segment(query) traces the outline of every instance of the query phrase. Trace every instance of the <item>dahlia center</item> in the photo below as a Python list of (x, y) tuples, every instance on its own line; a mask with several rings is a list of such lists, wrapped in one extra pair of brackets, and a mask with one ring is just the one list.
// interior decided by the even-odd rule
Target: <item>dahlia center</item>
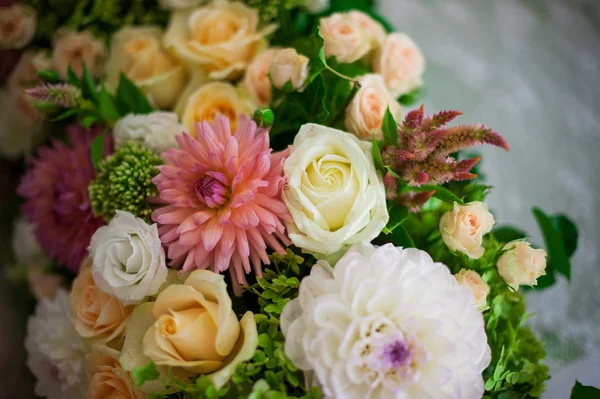
[(386, 363), (391, 368), (397, 368), (409, 364), (411, 359), (411, 349), (404, 340), (397, 339), (384, 346), (382, 353), (382, 359), (385, 365)]
[(228, 201), (230, 192), (228, 187), (216, 178), (209, 176), (205, 176), (194, 181), (196, 195), (199, 200), (210, 208), (216, 208), (222, 206)]

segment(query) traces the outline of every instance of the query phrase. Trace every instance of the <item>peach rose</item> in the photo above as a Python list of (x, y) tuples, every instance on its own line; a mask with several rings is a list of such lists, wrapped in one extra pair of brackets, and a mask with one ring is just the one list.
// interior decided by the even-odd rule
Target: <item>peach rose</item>
[(192, 69), (199, 70), (209, 75), (210, 79), (234, 79), (240, 76), (249, 63), (261, 49), (266, 47), (265, 37), (276, 29), (276, 25), (269, 25), (259, 28), (259, 18), (257, 10), (239, 2), (232, 2), (217, 0), (199, 8), (178, 10), (172, 13), (168, 28), (164, 40), (165, 46)]
[(486, 300), (490, 290), (487, 284), (478, 273), (472, 270), (462, 269), (453, 277), (455, 277), (459, 285), (468, 288), (472, 293), (474, 297), (474, 305), (481, 311), (486, 309)]
[(60, 29), (55, 35), (53, 39), (53, 50), (52, 57), (54, 68), (63, 79), (67, 80), (67, 70), (69, 65), (76, 75), (81, 76), (84, 64), (93, 76), (99, 77), (103, 74), (106, 58), (106, 49), (103, 43), (97, 39), (88, 31), (80, 32), (76, 32), (65, 29)]
[(92, 259), (88, 257), (84, 261), (78, 276), (73, 282), (70, 296), (71, 306), (74, 318), (75, 327), (78, 333), (83, 337), (98, 343), (107, 343), (120, 336), (125, 328), (125, 323), (133, 311), (134, 306), (123, 306), (118, 299), (98, 289), (94, 281), (91, 269)]
[(185, 71), (161, 46), (162, 32), (160, 28), (148, 26), (138, 26), (134, 27), (125, 27), (115, 34), (112, 39), (109, 60), (107, 64), (107, 86), (114, 90), (118, 86), (121, 71), (147, 94), (156, 106), (163, 109), (172, 109), (178, 97), (184, 88), (187, 78)]
[(272, 85), (269, 77), (269, 73), (271, 68), (273, 57), (276, 51), (276, 48), (270, 48), (261, 53), (249, 64), (244, 76), (242, 83), (242, 85), (249, 93), (255, 103), (259, 106), (268, 106), (272, 97)]
[(382, 75), (387, 86), (391, 93), (396, 97), (408, 93), (422, 85), (422, 77), (425, 67), (425, 60), (423, 55), (417, 46), (407, 35), (400, 33), (393, 33), (388, 35), (382, 47), (378, 52), (375, 58), (373, 67), (374, 71)]
[(240, 92), (235, 87), (228, 83), (224, 82), (212, 82), (201, 86), (189, 95), (183, 95), (177, 110), (183, 125), (189, 133), (195, 136), (195, 124), (205, 120), (212, 122), (216, 114), (221, 114), (229, 118), (232, 130), (236, 127), (238, 116), (242, 114), (251, 115), (256, 107), (252, 103), (241, 97)]
[(95, 345), (92, 349), (91, 353), (87, 356), (89, 367), (90, 378), (87, 393), (87, 399), (102, 399), (106, 398), (121, 399), (142, 399), (146, 396), (137, 389), (128, 371), (123, 370), (119, 361), (120, 352), (105, 345)]
[(274, 86), (281, 90), (287, 82), (291, 81), (293, 89), (297, 90), (301, 89), (308, 76), (308, 68), (309, 60), (306, 56), (298, 54), (294, 48), (286, 48), (275, 52), (270, 70), (270, 78)]
[[(238, 364), (251, 358), (259, 342), (253, 312), (247, 312), (239, 322), (236, 316), (222, 276), (207, 270), (198, 270), (191, 273), (184, 284), (172, 284), (161, 292), (154, 303), (145, 303), (136, 308), (127, 326), (123, 354), (120, 359), (124, 369), (129, 370), (147, 364), (151, 359), (161, 370), (170, 367), (176, 375), (191, 377), (200, 374), (207, 374), (217, 389), (221, 388), (230, 378)], [(155, 383), (140, 388), (147, 393), (155, 393), (160, 388)]]
[(382, 46), (386, 38), (386, 32), (382, 25), (367, 14), (357, 10), (353, 10), (347, 13), (350, 21), (354, 23), (365, 31), (368, 35), (372, 42), (372, 44), (376, 49)]
[(345, 120), (345, 126), (348, 131), (355, 134), (362, 140), (372, 140), (373, 134), (377, 140), (383, 139), (382, 127), (383, 119), (388, 106), (396, 121), (399, 122), (402, 116), (402, 110), (400, 105), (388, 91), (380, 75), (370, 74), (362, 76), (360, 81), (361, 87), (352, 100), (346, 109)]
[(504, 252), (498, 260), (497, 265), (499, 274), (505, 281), (509, 285), (516, 291), (520, 285), (527, 285), (532, 286), (537, 285), (537, 279), (541, 276), (545, 275), (546, 261), (547, 254), (544, 250), (531, 248), (530, 244), (523, 241), (516, 240), (508, 243), (503, 247)]
[(338, 61), (344, 63), (351, 63), (360, 59), (372, 50), (372, 41), (368, 32), (355, 21), (349, 14), (343, 13), (335, 13), (328, 17), (320, 18), (319, 28), (320, 34), (324, 41), (324, 53), (327, 58), (335, 56)]
[(50, 272), (44, 271), (44, 262), (37, 262), (29, 266), (28, 270), (28, 279), (30, 290), (37, 301), (39, 301), (43, 298), (47, 298), (54, 299), (56, 293), (59, 288), (64, 286), (64, 280), (60, 275)]
[(35, 33), (36, 27), (36, 12), (32, 7), (20, 4), (14, 4), (10, 7), (0, 8), (0, 49), (22, 49), (31, 41)]
[(477, 259), (484, 255), (484, 249), (482, 246), (482, 240), (484, 235), (490, 232), (495, 222), (493, 215), (489, 212), (487, 206), (481, 202), (473, 202), (463, 206), (459, 205), (455, 202), (452, 210), (443, 214), (440, 221), (440, 228), (442, 239), (450, 250), (464, 253), (472, 259)]

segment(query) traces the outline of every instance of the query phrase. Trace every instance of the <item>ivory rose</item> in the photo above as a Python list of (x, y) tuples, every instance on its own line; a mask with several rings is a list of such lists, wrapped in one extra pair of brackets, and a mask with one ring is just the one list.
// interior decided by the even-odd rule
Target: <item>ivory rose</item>
[(402, 116), (402, 110), (399, 104), (389, 92), (386, 87), (381, 76), (373, 74), (367, 74), (360, 78), (361, 87), (346, 109), (345, 122), (346, 129), (350, 132), (356, 134), (361, 140), (371, 140), (374, 134), (376, 139), (380, 140), (383, 138), (382, 127), (383, 120), (387, 107), (398, 122)]
[[(238, 364), (251, 358), (259, 342), (253, 312), (247, 312), (239, 322), (235, 315), (223, 276), (207, 270), (197, 270), (192, 272), (183, 284), (174, 284), (167, 287), (158, 295), (156, 302), (142, 304), (136, 308), (127, 327), (121, 363), (126, 371), (146, 364), (151, 360), (160, 368), (171, 367), (174, 374), (186, 377), (206, 373), (218, 390), (230, 379)], [(154, 393), (161, 388), (150, 384), (141, 388), (144, 392)]]
[(460, 205), (455, 202), (452, 210), (443, 214), (440, 220), (440, 228), (442, 239), (450, 250), (464, 253), (469, 257), (473, 259), (477, 259), (484, 255), (484, 249), (482, 245), (483, 236), (490, 232), (495, 222), (493, 215), (489, 212), (487, 206), (481, 202), (474, 202), (464, 205)]
[(196, 133), (195, 124), (205, 120), (212, 122), (216, 114), (221, 114), (227, 117), (231, 124), (232, 131), (234, 131), (237, 123), (238, 117), (243, 114), (247, 115), (251, 115), (255, 107), (251, 102), (241, 97), (239, 92), (235, 87), (228, 83), (222, 82), (212, 82), (204, 85), (188, 96), (184, 95), (179, 114), (182, 120), (182, 124), (189, 133), (195, 136)]
[(92, 258), (87, 257), (84, 261), (81, 267), (79, 274), (73, 282), (70, 295), (70, 299), (71, 307), (74, 319), (75, 328), (82, 337), (86, 338), (95, 343), (107, 343), (120, 336), (125, 328), (125, 323), (133, 310), (133, 306), (123, 306), (118, 299), (98, 289), (94, 281), (91, 268), (92, 264)]
[(328, 17), (321, 18), (319, 24), (319, 32), (324, 41), (324, 54), (327, 58), (335, 56), (338, 62), (351, 63), (360, 59), (372, 50), (372, 41), (368, 32), (346, 13), (335, 13)]
[(474, 299), (474, 305), (480, 310), (486, 310), (486, 300), (490, 290), (487, 284), (478, 273), (472, 270), (462, 269), (453, 277), (455, 277), (459, 285), (468, 288), (472, 292)]
[(308, 76), (308, 69), (309, 59), (305, 56), (298, 54), (294, 48), (287, 48), (285, 49), (277, 50), (273, 58), (270, 70), (270, 78), (274, 86), (280, 89), (282, 89), (287, 82), (291, 81), (293, 89), (298, 90), (302, 87)]
[(379, 234), (388, 221), (384, 187), (380, 174), (376, 171), (371, 153), (371, 143), (359, 140), (353, 135), (331, 128), (314, 124), (307, 124), (302, 126), (295, 138), (291, 152), (284, 165), (284, 172), (289, 182), (284, 192), (284, 199), (293, 219), (293, 223), (288, 223), (288, 235), (293, 243), (304, 250), (323, 255), (329, 255), (338, 251), (345, 246), (372, 240)]
[(81, 76), (84, 64), (90, 73), (95, 77), (99, 77), (103, 74), (106, 60), (106, 49), (104, 44), (93, 36), (90, 31), (76, 32), (65, 29), (61, 29), (55, 33), (53, 40), (53, 48), (52, 57), (54, 68), (65, 81), (67, 78), (67, 70), (69, 65), (76, 75)]
[(259, 54), (249, 65), (245, 73), (242, 85), (249, 93), (256, 105), (263, 107), (269, 105), (272, 97), (272, 85), (269, 77), (269, 73), (271, 68), (273, 57), (277, 49), (273, 48), (270, 48)]
[(396, 97), (408, 93), (422, 85), (422, 77), (425, 67), (425, 60), (423, 54), (410, 37), (402, 33), (393, 33), (388, 36), (374, 59), (373, 66), (374, 71), (382, 75), (387, 86), (391, 93)]
[(161, 28), (150, 26), (137, 26), (133, 27), (124, 27), (113, 36), (111, 44), (111, 49), (107, 67), (107, 76), (106, 80), (108, 87), (115, 89), (118, 85), (120, 74), (123, 73), (137, 85), (151, 100), (156, 106), (162, 109), (171, 109), (185, 86), (187, 79), (187, 75), (183, 68), (161, 45), (162, 33)]
[(266, 47), (266, 36), (275, 30), (276, 25), (259, 26), (258, 10), (250, 7), (240, 2), (230, 2), (222, 0), (217, 0), (198, 8), (178, 10), (172, 13), (164, 40), (165, 46), (192, 69), (199, 70), (206, 74), (212, 79), (235, 79), (240, 76), (249, 63), (261, 49)]
[(0, 49), (22, 49), (31, 41), (35, 33), (36, 25), (36, 13), (34, 9), (28, 5), (18, 4), (13, 4), (12, 6), (0, 8)]
[(504, 252), (498, 260), (497, 265), (499, 274), (505, 281), (509, 285), (516, 291), (520, 285), (527, 285), (532, 286), (537, 285), (537, 279), (545, 274), (546, 262), (546, 252), (542, 249), (537, 249), (531, 248), (530, 243), (518, 240), (507, 243), (503, 248)]
[(137, 389), (129, 373), (122, 368), (119, 359), (121, 353), (118, 351), (105, 345), (95, 345), (87, 358), (89, 370), (89, 383), (87, 391), (87, 399), (102, 399), (106, 398), (121, 399), (141, 399), (145, 398), (144, 393)]
[(137, 218), (129, 212), (117, 210), (116, 214), (107, 226), (100, 227), (92, 237), (89, 249), (90, 255), (93, 259), (92, 273), (97, 286), (101, 290), (118, 298), (122, 303), (126, 305), (139, 303), (147, 297), (155, 294), (166, 280), (167, 272), (165, 253), (158, 235), (158, 228), (156, 224), (148, 225), (143, 219)]

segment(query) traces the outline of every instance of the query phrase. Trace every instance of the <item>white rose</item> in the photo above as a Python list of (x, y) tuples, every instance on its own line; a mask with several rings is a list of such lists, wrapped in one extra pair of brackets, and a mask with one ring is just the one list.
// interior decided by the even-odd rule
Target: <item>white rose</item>
[(292, 48), (287, 48), (285, 49), (277, 50), (273, 57), (270, 69), (270, 78), (274, 86), (280, 89), (289, 81), (292, 83), (292, 87), (296, 90), (300, 89), (308, 77), (308, 69), (309, 59), (305, 56), (298, 54), (296, 50)]
[(382, 47), (378, 52), (375, 58), (373, 67), (374, 71), (382, 75), (387, 86), (395, 97), (408, 93), (422, 85), (422, 78), (425, 68), (425, 59), (421, 51), (415, 43), (406, 34), (398, 33), (393, 33), (388, 35)]
[(499, 274), (505, 281), (509, 285), (516, 291), (520, 285), (525, 285), (532, 286), (537, 285), (537, 279), (545, 274), (546, 262), (546, 252), (542, 249), (534, 249), (526, 242), (517, 240), (508, 243), (502, 248), (506, 251), (498, 260), (497, 265)]
[(395, 120), (399, 122), (402, 115), (402, 110), (399, 104), (387, 89), (381, 76), (374, 74), (366, 74), (360, 79), (361, 87), (348, 106), (346, 110), (345, 123), (346, 129), (355, 134), (361, 139), (366, 140), (372, 140), (373, 134), (378, 141), (383, 138), (382, 129), (383, 119), (388, 106)]
[(139, 115), (129, 114), (118, 121), (114, 126), (113, 132), (116, 146), (120, 146), (130, 141), (134, 141), (150, 149), (156, 153), (160, 154), (168, 148), (177, 148), (176, 136), (185, 132), (185, 128), (180, 124), (178, 116), (174, 113), (168, 112), (158, 111), (143, 115)]
[(302, 126), (294, 141), (291, 152), (284, 165), (284, 172), (289, 181), (284, 192), (284, 199), (294, 221), (288, 225), (289, 237), (296, 246), (308, 251), (326, 255), (336, 252), (344, 246), (372, 240), (379, 234), (388, 221), (384, 187), (381, 176), (376, 171), (371, 153), (371, 143), (359, 140), (353, 135), (331, 128), (314, 124), (307, 124)]
[(35, 33), (36, 25), (36, 11), (30, 6), (19, 4), (14, 4), (9, 7), (0, 8), (0, 49), (22, 49), (31, 41)]
[(205, 0), (159, 0), (159, 4), (161, 8), (165, 9), (174, 10), (186, 8), (195, 7), (203, 3)]
[(45, 258), (44, 252), (40, 246), (36, 237), (34, 236), (33, 231), (34, 226), (26, 221), (23, 217), (19, 217), (14, 223), (12, 239), (12, 247), (16, 260), (20, 264), (29, 266), (38, 261)]
[(315, 14), (316, 14), (320, 13), (324, 11), (329, 7), (330, 1), (328, 0), (306, 0), (303, 7), (310, 13)]
[(156, 294), (162, 284), (166, 281), (167, 273), (164, 250), (160, 241), (156, 224), (151, 225), (127, 212), (117, 210), (116, 215), (107, 226), (99, 228), (93, 236), (89, 248), (90, 254), (93, 259), (92, 274), (97, 287), (101, 290), (116, 297), (125, 305), (140, 303), (146, 297)]

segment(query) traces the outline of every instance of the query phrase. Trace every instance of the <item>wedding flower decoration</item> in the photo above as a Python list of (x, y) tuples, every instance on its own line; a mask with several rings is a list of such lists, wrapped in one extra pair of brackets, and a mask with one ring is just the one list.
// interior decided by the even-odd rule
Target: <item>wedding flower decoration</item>
[[(90, 158), (90, 147), (93, 139), (98, 132), (88, 131), (76, 125), (71, 125), (66, 129), (72, 147), (53, 139), (51, 146), (42, 148), (38, 152), (38, 156), (32, 160), (32, 167), (22, 178), (17, 191), (25, 200), (22, 210), (26, 219), (35, 226), (34, 233), (41, 246), (48, 255), (67, 267), (72, 271), (76, 272), (87, 253), (89, 242), (95, 231), (104, 224), (104, 220), (93, 215), (87, 187), (96, 174)], [(106, 155), (110, 149), (108, 138), (104, 146)]]
[(36, 25), (36, 12), (32, 7), (22, 4), (13, 4), (11, 6), (0, 8), (0, 49), (4, 50), (9, 49), (21, 49), (27, 45), (32, 39), (35, 33)]
[(407, 35), (400, 33), (391, 33), (386, 38), (373, 61), (373, 67), (375, 72), (381, 74), (390, 92), (396, 97), (408, 93), (422, 85), (422, 78), (425, 68), (425, 60), (423, 54), (414, 42)]
[(487, 284), (476, 271), (464, 269), (461, 269), (455, 276), (456, 279), (459, 285), (468, 288), (473, 294), (475, 306), (480, 310), (486, 310), (486, 298), (490, 291), (489, 287)]
[(90, 370), (89, 369), (90, 381), (88, 386), (87, 395), (87, 399), (102, 399), (106, 398), (127, 399), (142, 399), (146, 396), (137, 389), (129, 373), (122, 368), (119, 359), (121, 353), (118, 351), (105, 345), (95, 345), (87, 358)]
[(479, 202), (475, 202), (464, 205), (460, 205), (455, 202), (452, 210), (443, 214), (440, 220), (440, 229), (443, 241), (451, 250), (461, 252), (473, 259), (477, 259), (484, 255), (484, 249), (482, 245), (483, 236), (490, 232), (495, 222), (493, 215), (489, 212), (487, 206), (483, 203)]
[(275, 88), (282, 89), (289, 81), (294, 90), (298, 90), (302, 88), (308, 76), (308, 68), (309, 60), (306, 56), (300, 55), (292, 48), (288, 48), (284, 49), (276, 50), (272, 60), (269, 76)]
[(73, 282), (70, 295), (70, 302), (76, 331), (84, 338), (95, 344), (105, 344), (121, 336), (125, 327), (125, 323), (133, 311), (134, 306), (123, 306), (116, 297), (110, 295), (100, 290), (94, 280), (92, 272), (92, 258), (86, 258), (77, 277)]
[(177, 147), (176, 136), (185, 132), (185, 128), (180, 124), (178, 116), (171, 112), (158, 111), (148, 114), (138, 115), (130, 114), (118, 120), (113, 129), (116, 147), (120, 147), (131, 141), (136, 142), (158, 154), (160, 154), (168, 148)]
[(276, 25), (259, 26), (259, 20), (258, 11), (240, 2), (230, 2), (223, 0), (217, 0), (197, 8), (177, 10), (172, 13), (164, 40), (166, 47), (191, 68), (206, 74), (212, 79), (234, 79), (240, 76), (249, 63), (260, 50), (266, 47), (266, 41), (265, 37), (275, 30)]
[(479, 399), (484, 391), (482, 372), (491, 360), (482, 314), (472, 305), (472, 294), (460, 287), (445, 265), (433, 262), (426, 252), (415, 249), (401, 249), (389, 244), (376, 248), (369, 244), (352, 247), (337, 263), (334, 270), (327, 262), (319, 261), (312, 269), (309, 276), (302, 280), (298, 298), (287, 303), (281, 318), (281, 326), (286, 338), (285, 353), (299, 369), (314, 372), (315, 379), (326, 397), (365, 398), (420, 397), (426, 395), (437, 398)]
[(74, 71), (77, 76), (81, 76), (84, 64), (93, 76), (99, 77), (104, 71), (106, 59), (106, 47), (101, 41), (97, 39), (88, 31), (76, 32), (66, 29), (62, 29), (57, 31), (53, 39), (53, 44), (52, 59), (54, 68), (65, 81), (67, 78), (67, 70), (69, 66)]
[(118, 210), (108, 226), (100, 227), (92, 237), (89, 251), (93, 261), (92, 272), (94, 280), (99, 289), (118, 298), (124, 305), (137, 304), (147, 297), (156, 294), (167, 277), (167, 269), (165, 259), (165, 254), (160, 241), (156, 224), (149, 225), (142, 219), (134, 217), (131, 213)]
[(257, 55), (247, 67), (242, 83), (242, 85), (249, 93), (254, 103), (259, 106), (268, 106), (272, 97), (272, 84), (269, 75), (274, 55), (277, 50), (276, 48), (270, 48)]
[(546, 262), (546, 252), (542, 249), (537, 249), (531, 248), (530, 244), (524, 241), (518, 240), (507, 243), (503, 248), (504, 252), (498, 260), (497, 265), (499, 274), (509, 286), (516, 290), (522, 285), (532, 286), (537, 285), (537, 279), (545, 274)]
[(367, 74), (360, 78), (360, 88), (346, 109), (345, 122), (345, 126), (348, 131), (355, 134), (362, 140), (372, 140), (373, 137), (378, 140), (383, 139), (382, 126), (385, 111), (389, 108), (396, 121), (402, 117), (402, 110), (399, 103), (395, 99), (389, 92), (386, 87), (381, 76), (374, 74)]
[(29, 318), (27, 326), (27, 336), (25, 340), (25, 346), (27, 350), (27, 365), (36, 377), (35, 394), (52, 399), (73, 398), (82, 397), (85, 390), (85, 356), (86, 346), (79, 334), (74, 330), (71, 311), (69, 306), (68, 293), (63, 289), (59, 289), (54, 299), (43, 298), (37, 304), (35, 314)]
[(288, 236), (293, 243), (304, 250), (324, 255), (328, 255), (338, 251), (344, 246), (372, 240), (381, 232), (389, 218), (386, 207), (385, 192), (381, 177), (374, 168), (371, 143), (359, 140), (353, 135), (321, 125), (307, 124), (302, 126), (295, 138), (291, 152), (284, 165), (284, 172), (288, 181), (284, 195), (285, 203), (293, 219), (293, 223), (288, 223)]
[(169, 109), (173, 107), (187, 81), (187, 77), (183, 67), (161, 46), (162, 32), (159, 28), (150, 26), (127, 26), (118, 31), (112, 38), (110, 54), (107, 65), (107, 75), (106, 82), (109, 87), (114, 88), (118, 86), (121, 72), (122, 72), (147, 94), (155, 105), (163, 109)]
[(284, 179), (282, 175), (283, 162), (286, 153), (271, 154), (267, 130), (257, 127), (254, 122), (245, 117), (239, 119), (237, 129), (232, 133), (229, 120), (220, 114), (212, 124), (206, 121), (196, 126), (197, 139), (187, 134), (177, 137), (180, 149), (169, 149), (162, 155), (166, 165), (159, 167), (160, 172), (154, 180), (158, 187), (160, 198), (169, 204), (153, 212), (153, 220), (159, 223), (159, 233), (162, 241), (168, 248), (168, 255), (173, 266), (183, 265), (183, 270), (210, 268), (217, 273), (229, 269), (234, 284), (246, 285), (245, 273), (251, 273), (251, 265), (256, 275), (261, 277), (261, 263), (270, 264), (265, 248), (269, 247), (280, 253), (286, 253), (281, 243), (288, 244), (283, 223), (290, 220), (285, 205), (280, 198)]
[(191, 273), (184, 283), (171, 285), (159, 294), (155, 302), (143, 304), (136, 308), (128, 325), (121, 360), (123, 366), (127, 371), (146, 364), (151, 360), (157, 365), (170, 367), (175, 375), (207, 374), (217, 389), (221, 388), (230, 378), (238, 364), (251, 358), (258, 344), (256, 325), (252, 312), (246, 312), (240, 321), (236, 318), (223, 276), (204, 270), (198, 270)]

